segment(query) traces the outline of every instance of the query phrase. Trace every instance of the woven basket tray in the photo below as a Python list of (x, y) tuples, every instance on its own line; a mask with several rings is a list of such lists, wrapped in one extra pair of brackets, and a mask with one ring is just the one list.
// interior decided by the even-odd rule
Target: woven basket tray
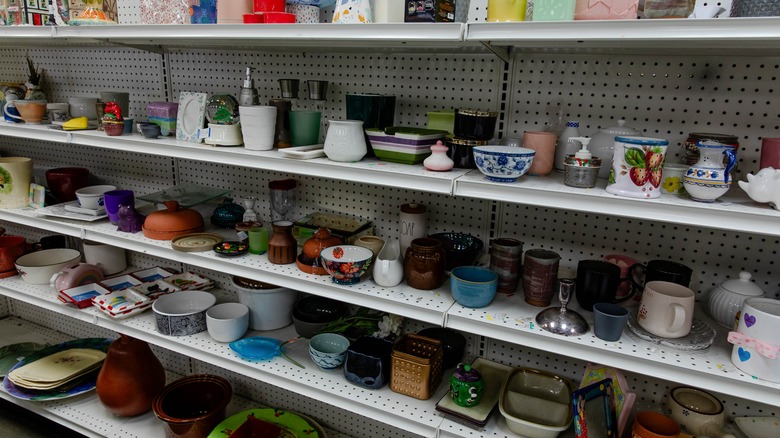
[(423, 400), (429, 399), (435, 391), (441, 380), (442, 372), (443, 350), (441, 341), (413, 334), (406, 334), (396, 342), (391, 355), (391, 372), (390, 387), (392, 391)]

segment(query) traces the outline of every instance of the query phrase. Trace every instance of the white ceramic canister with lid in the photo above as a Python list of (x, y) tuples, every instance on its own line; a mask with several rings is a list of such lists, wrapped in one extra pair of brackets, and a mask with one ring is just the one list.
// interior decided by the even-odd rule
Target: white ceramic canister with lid
[(400, 242), (401, 256), (403, 257), (411, 244), (412, 240), (427, 236), (427, 209), (425, 205), (417, 203), (410, 203), (401, 205), (400, 218)]
[(736, 318), (746, 299), (756, 297), (764, 297), (765, 291), (751, 281), (751, 274), (745, 271), (741, 271), (738, 279), (730, 279), (723, 282), (714, 288), (710, 293), (708, 305), (709, 312), (713, 319), (721, 325), (731, 329), (735, 328), (736, 322)]
[(297, 291), (242, 277), (234, 276), (233, 281), (240, 302), (250, 308), (250, 327), (254, 330), (275, 330), (286, 326), (292, 323), (291, 311), (297, 298)]

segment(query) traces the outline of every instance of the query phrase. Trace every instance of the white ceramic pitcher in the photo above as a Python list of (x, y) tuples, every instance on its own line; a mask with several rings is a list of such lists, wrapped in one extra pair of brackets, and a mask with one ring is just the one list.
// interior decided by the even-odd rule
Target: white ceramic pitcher
[(400, 244), (398, 240), (394, 239), (386, 242), (378, 255), (373, 268), (373, 279), (376, 284), (383, 287), (392, 287), (400, 284), (403, 278), (403, 265), (400, 250)]

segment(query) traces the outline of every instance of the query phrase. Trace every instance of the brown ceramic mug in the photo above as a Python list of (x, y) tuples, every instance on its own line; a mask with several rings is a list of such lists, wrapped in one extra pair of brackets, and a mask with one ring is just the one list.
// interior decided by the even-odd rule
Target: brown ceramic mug
[(435, 239), (426, 237), (412, 240), (410, 246), (407, 250), (404, 259), (404, 277), (408, 285), (416, 289), (427, 290), (437, 289), (442, 286), (445, 280), (445, 253), (444, 249), (439, 241)]

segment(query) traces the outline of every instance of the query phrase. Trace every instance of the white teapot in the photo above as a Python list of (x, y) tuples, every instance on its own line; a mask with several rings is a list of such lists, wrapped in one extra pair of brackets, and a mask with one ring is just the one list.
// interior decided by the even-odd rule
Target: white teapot
[(750, 198), (759, 203), (768, 203), (776, 209), (780, 209), (780, 170), (769, 167), (761, 169), (757, 174), (747, 174), (747, 182), (743, 181), (738, 181), (739, 186), (747, 193)]

